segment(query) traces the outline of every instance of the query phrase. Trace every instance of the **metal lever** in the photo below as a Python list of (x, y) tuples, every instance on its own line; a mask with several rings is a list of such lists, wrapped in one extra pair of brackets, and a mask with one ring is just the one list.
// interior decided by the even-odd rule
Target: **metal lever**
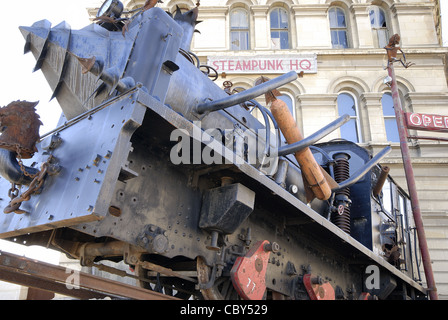
[(202, 114), (206, 112), (210, 112), (220, 110), (245, 102), (253, 99), (259, 96), (275, 89), (279, 87), (295, 80), (298, 76), (296, 72), (292, 71), (271, 80), (255, 86), (254, 87), (236, 94), (217, 100), (204, 103), (198, 105), (195, 110), (197, 113)]
[(279, 148), (277, 155), (279, 156), (283, 156), (288, 154), (292, 154), (301, 150), (305, 149), (337, 129), (350, 120), (350, 115), (346, 114), (334, 121), (308, 137), (302, 140), (292, 144), (284, 146)]

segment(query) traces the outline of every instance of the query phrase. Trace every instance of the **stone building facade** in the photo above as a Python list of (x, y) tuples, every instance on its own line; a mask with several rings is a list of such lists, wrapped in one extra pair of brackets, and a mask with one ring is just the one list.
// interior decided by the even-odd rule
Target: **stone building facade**
[[(345, 113), (350, 113), (351, 121), (325, 139), (343, 138), (353, 141), (368, 149), (374, 154), (389, 144), (393, 150), (382, 163), (391, 167), (391, 175), (406, 190), (406, 183), (390, 90), (384, 80), (387, 75), (385, 46), (390, 36), (397, 33), (401, 36), (401, 46), (408, 60), (416, 64), (406, 69), (397, 65), (395, 69), (403, 108), (407, 112), (443, 115), (448, 116), (448, 91), (446, 69), (447, 48), (443, 47), (441, 42), (439, 3), (434, 0), (200, 0), (198, 32), (195, 36), (190, 50), (199, 57), (202, 63), (212, 66), (219, 74), (216, 84), (222, 87), (225, 81), (231, 81), (234, 88), (250, 88), (261, 75), (272, 78), (290, 70), (304, 71), (303, 77), (281, 88), (281, 91), (305, 137)], [(409, 130), (409, 135), (418, 137), (409, 140), (413, 166), (435, 278), (441, 300), (448, 298), (448, 141), (447, 133)], [(198, 0), (166, 0), (158, 6), (173, 13), (177, 5), (183, 10), (190, 9), (198, 4)], [(123, 1), (128, 10), (140, 6), (144, 1)]]

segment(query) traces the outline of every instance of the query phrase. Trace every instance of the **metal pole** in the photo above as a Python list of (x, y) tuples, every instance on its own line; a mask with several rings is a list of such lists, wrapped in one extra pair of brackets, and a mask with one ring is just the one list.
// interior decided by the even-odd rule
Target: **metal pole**
[(218, 100), (206, 102), (198, 105), (196, 108), (196, 112), (200, 114), (207, 112), (211, 112), (224, 109), (238, 104), (244, 102), (251, 100), (257, 97), (293, 81), (297, 79), (298, 76), (296, 72), (292, 71), (285, 74), (249, 89), (227, 97)]
[(396, 118), (400, 141), (400, 145), (407, 184), (409, 193), (411, 200), (411, 204), (420, 248), (425, 275), (429, 293), (430, 300), (438, 300), (437, 288), (434, 279), (430, 257), (424, 229), (416, 187), (409, 149), (407, 142), (407, 129), (405, 125), (401, 102), (399, 96), (394, 69), (393, 63), (391, 62), (388, 67), (388, 74), (392, 79), (391, 88)]

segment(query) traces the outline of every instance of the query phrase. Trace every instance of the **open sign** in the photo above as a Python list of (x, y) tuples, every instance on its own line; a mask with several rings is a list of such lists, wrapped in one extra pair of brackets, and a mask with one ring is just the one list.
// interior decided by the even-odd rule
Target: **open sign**
[(429, 114), (411, 113), (407, 112), (409, 113), (405, 113), (406, 124), (409, 129), (432, 131), (448, 132), (448, 116), (442, 115)]

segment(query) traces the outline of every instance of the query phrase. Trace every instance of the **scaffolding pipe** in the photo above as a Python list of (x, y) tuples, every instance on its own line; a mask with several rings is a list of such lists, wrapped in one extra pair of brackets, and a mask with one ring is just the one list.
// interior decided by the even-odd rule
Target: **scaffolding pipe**
[(425, 234), (419, 202), (411, 159), (407, 142), (408, 137), (403, 114), (401, 102), (399, 96), (395, 73), (393, 63), (389, 63), (388, 70), (389, 75), (392, 80), (391, 84), (391, 88), (396, 118), (400, 141), (400, 145), (407, 184), (411, 201), (411, 205), (415, 222), (425, 275), (429, 293), (430, 300), (438, 300), (437, 290), (432, 269), (429, 251)]

